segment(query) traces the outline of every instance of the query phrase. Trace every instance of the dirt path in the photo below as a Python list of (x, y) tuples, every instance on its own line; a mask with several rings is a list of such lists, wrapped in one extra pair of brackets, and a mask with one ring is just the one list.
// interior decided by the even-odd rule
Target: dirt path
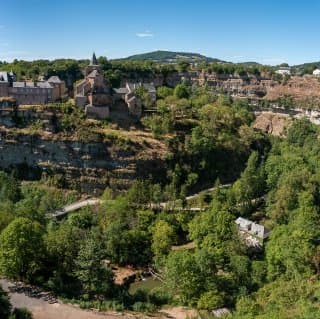
[(32, 298), (22, 293), (13, 293), (9, 292), (9, 287), (14, 285), (13, 283), (5, 279), (0, 279), (0, 284), (9, 294), (12, 305), (17, 308), (27, 308), (33, 315), (33, 319), (137, 319), (135, 318), (144, 319), (165, 319), (169, 318), (178, 319), (197, 318), (197, 311), (183, 307), (164, 307), (159, 314), (151, 317), (141, 314), (122, 313), (110, 312), (100, 313), (92, 311), (80, 309), (80, 308), (70, 305), (61, 303), (50, 304), (42, 299)]
[[(59, 303), (51, 304), (41, 299), (33, 298), (29, 297), (22, 293), (9, 293), (10, 299), (13, 306), (14, 307), (20, 308), (24, 307), (28, 309), (32, 312), (34, 319), (133, 319), (137, 317), (130, 314), (112, 313), (114, 312), (106, 313), (97, 313), (90, 311), (83, 310), (79, 308), (70, 305)], [(8, 292), (8, 287), (12, 285), (11, 283), (4, 279), (0, 279), (0, 285)]]

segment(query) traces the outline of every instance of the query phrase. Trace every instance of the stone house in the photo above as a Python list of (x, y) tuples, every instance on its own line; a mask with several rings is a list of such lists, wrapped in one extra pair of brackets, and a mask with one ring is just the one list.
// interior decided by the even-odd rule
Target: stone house
[(152, 104), (156, 102), (156, 89), (153, 83), (136, 83), (126, 82), (125, 87), (113, 89), (113, 95), (115, 101), (122, 100), (127, 104), (129, 113), (130, 114), (137, 117), (141, 117), (142, 111), (142, 105), (140, 100), (136, 94), (136, 90), (142, 86), (149, 96)]
[(55, 101), (67, 96), (66, 93), (66, 89), (65, 82), (61, 80), (60, 79), (58, 76), (52, 76), (45, 82), (47, 82), (53, 87), (52, 98)]
[(239, 232), (245, 240), (245, 241), (248, 246), (254, 247), (258, 247), (262, 244), (264, 239), (265, 239), (269, 236), (271, 232), (267, 228), (262, 225), (256, 223), (247, 219), (240, 217), (238, 218), (237, 218), (235, 222), (238, 228)]
[(289, 67), (280, 67), (279, 69), (274, 72), (281, 75), (291, 75), (291, 68)]
[(6, 72), (0, 72), (0, 97), (11, 97), (15, 99), (17, 104), (20, 105), (46, 104), (52, 102), (58, 101), (65, 96), (65, 86), (64, 82), (60, 80), (58, 76), (53, 76), (46, 81), (40, 81), (36, 82), (30, 81), (16, 81), (16, 75), (11, 71), (10, 73)]

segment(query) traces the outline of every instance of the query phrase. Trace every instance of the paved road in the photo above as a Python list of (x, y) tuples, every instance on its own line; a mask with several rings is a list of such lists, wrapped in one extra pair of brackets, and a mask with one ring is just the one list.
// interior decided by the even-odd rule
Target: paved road
[[(71, 212), (78, 210), (84, 207), (97, 205), (102, 203), (101, 199), (94, 198), (90, 198), (85, 200), (79, 201), (65, 206), (53, 212), (46, 214), (46, 218), (57, 218), (62, 217), (66, 215)], [(179, 208), (175, 207), (175, 203), (171, 201), (167, 202), (163, 202), (159, 204), (151, 204), (149, 208), (159, 208), (172, 209), (176, 210), (189, 211), (193, 211), (198, 212), (204, 209), (199, 207), (183, 208)], [(213, 187), (213, 188), (206, 189), (200, 192), (186, 197), (186, 201), (189, 201), (198, 197), (202, 194), (212, 192), (217, 188)], [(230, 186), (232, 184), (225, 184), (218, 187), (221, 188), (225, 188)]]
[[(171, 210), (189, 211), (193, 211), (197, 212), (202, 211), (205, 209), (201, 207), (191, 207), (187, 208), (177, 207), (175, 201), (170, 201), (166, 202), (162, 202), (158, 204), (151, 203), (150, 208), (155, 209), (164, 208), (162, 209)], [(214, 187), (206, 189), (192, 195), (188, 196), (185, 198), (187, 202), (197, 198), (198, 197), (205, 193), (209, 193), (212, 192), (217, 189), (217, 187)], [(224, 184), (219, 186), (219, 189), (230, 187), (233, 184)]]
[[(202, 194), (205, 193), (209, 193), (214, 191), (218, 187), (211, 187), (213, 188), (206, 189), (200, 192), (186, 197), (186, 200), (189, 201), (198, 197)], [(220, 189), (226, 188), (231, 186), (233, 184), (224, 184), (219, 186)]]
[(62, 217), (66, 215), (71, 212), (75, 211), (88, 206), (91, 206), (99, 204), (102, 202), (100, 199), (92, 198), (90, 199), (88, 199), (76, 202), (65, 206), (51, 213), (46, 214), (46, 217), (49, 218), (53, 218)]

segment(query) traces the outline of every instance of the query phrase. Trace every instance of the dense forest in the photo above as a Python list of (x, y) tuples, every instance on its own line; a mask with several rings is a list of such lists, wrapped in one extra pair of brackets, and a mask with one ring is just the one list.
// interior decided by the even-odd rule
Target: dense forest
[[(213, 95), (208, 87), (192, 87), (183, 82), (174, 88), (162, 87), (157, 88), (157, 102), (152, 113), (142, 118), (141, 129), (151, 131), (154, 138), (164, 140), (168, 148), (167, 177), (155, 185), (153, 176), (145, 180), (137, 180), (126, 193), (117, 193), (107, 188), (101, 198), (103, 203), (96, 209), (84, 209), (61, 220), (48, 219), (45, 214), (78, 199), (77, 191), (66, 190), (52, 178), (43, 178), (37, 182), (20, 181), (18, 171), (0, 173), (0, 273), (10, 279), (20, 280), (43, 287), (63, 299), (75, 302), (86, 308), (90, 308), (155, 312), (166, 304), (178, 304), (196, 308), (207, 316), (212, 309), (227, 307), (235, 318), (304, 318), (319, 311), (317, 304), (319, 289), (317, 277), (320, 269), (319, 230), (319, 195), (320, 175), (317, 160), (320, 145), (318, 141), (319, 128), (304, 119), (295, 121), (286, 133), (286, 138), (271, 137), (252, 128), (254, 117), (248, 100), (232, 100), (229, 96)], [(56, 74), (71, 84), (82, 77), (81, 70), (89, 61), (57, 60), (45, 61), (2, 63), (1, 68), (14, 70), (20, 78), (34, 78)], [(109, 61), (101, 57), (99, 61), (108, 79), (116, 86), (122, 77), (137, 73), (141, 75), (187, 70), (190, 66), (185, 62), (175, 65), (161, 65), (148, 61)], [(81, 111), (70, 104), (59, 104), (50, 106), (60, 109), (62, 116), (58, 120), (58, 129), (66, 134), (71, 134), (86, 142), (96, 139), (100, 132), (112, 123), (88, 123)], [(155, 289), (130, 292), (128, 284), (116, 285), (112, 265), (151, 269), (162, 280)], [(258, 250), (247, 246), (234, 222), (240, 216), (260, 223), (271, 229), (271, 235)], [(265, 70), (256, 65), (211, 64), (201, 65), (211, 72), (222, 74), (243, 74), (250, 72), (258, 75)], [(208, 194), (204, 193), (192, 202), (186, 200), (188, 195), (213, 186), (214, 190)], [(12, 312), (5, 293), (1, 292), (7, 317), (16, 315)], [(137, 92), (145, 108), (151, 107), (147, 92)], [(34, 133), (41, 134), (41, 122)], [(200, 211), (188, 209), (193, 206), (200, 207)], [(225, 188), (219, 186), (226, 183), (232, 185)], [(163, 208), (162, 202), (172, 203)]]
[[(320, 248), (319, 243), (320, 168), (318, 159), (320, 148), (319, 127), (304, 119), (294, 121), (287, 130), (285, 138), (273, 137), (253, 129), (254, 115), (247, 100), (232, 100), (229, 96), (213, 95), (207, 87), (195, 88), (183, 83), (174, 88), (162, 87), (157, 89), (156, 111), (142, 119), (142, 129), (151, 131), (155, 139), (162, 139), (168, 145), (167, 176), (162, 182), (154, 183), (152, 178), (134, 181), (128, 192), (116, 193), (108, 187), (101, 197), (102, 203), (99, 207), (83, 209), (60, 220), (47, 218), (46, 213), (78, 199), (79, 194), (74, 191), (57, 188), (57, 184), (46, 178), (36, 182), (21, 181), (15, 171), (0, 174), (0, 274), (10, 279), (25, 281), (51, 291), (64, 300), (71, 300), (85, 308), (125, 310), (154, 313), (164, 305), (182, 305), (197, 308), (204, 317), (210, 317), (211, 310), (223, 307), (230, 309), (232, 318), (316, 318), (319, 313), (319, 295)], [(152, 271), (160, 280), (158, 287), (148, 290), (129, 291), (129, 284), (117, 285), (113, 269), (115, 265), (132, 267)], [(248, 246), (236, 227), (235, 220), (240, 216), (258, 222), (271, 230), (271, 234), (258, 249)], [(77, 125), (82, 125), (84, 121), (72, 107), (63, 105), (69, 125), (61, 126), (62, 130), (77, 132)], [(41, 68), (38, 60), (30, 69), (28, 76), (48, 72), (58, 72), (58, 66), (44, 62)], [(140, 64), (131, 63), (115, 67), (119, 62), (99, 61), (104, 64), (107, 72), (116, 68), (125, 72)], [(80, 67), (76, 62), (64, 61), (61, 70), (77, 78)], [(5, 293), (0, 291), (0, 306), (6, 319), (12, 314)], [(203, 193), (191, 202), (186, 199), (187, 195), (214, 186), (209, 194)], [(24, 77), (20, 61), (0, 66), (8, 68), (15, 67), (15, 72)], [(90, 137), (90, 127), (94, 132), (105, 123), (86, 126), (86, 135)], [(148, 106), (148, 96), (142, 91), (140, 97), (144, 105)], [(153, 62), (144, 62), (144, 67), (153, 69)], [(72, 126), (73, 113), (78, 124)], [(171, 204), (161, 206), (164, 201)]]

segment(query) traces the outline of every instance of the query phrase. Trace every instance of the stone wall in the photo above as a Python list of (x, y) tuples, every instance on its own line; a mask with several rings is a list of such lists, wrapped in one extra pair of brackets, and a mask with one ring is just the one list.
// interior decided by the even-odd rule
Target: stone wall
[(19, 108), (11, 107), (6, 108), (0, 108), (0, 125), (5, 127), (10, 128), (27, 125), (33, 123), (38, 120), (42, 122), (46, 131), (55, 133), (56, 129), (55, 124), (55, 120), (56, 114), (52, 111), (45, 111), (31, 107), (24, 108), (20, 107)]
[(95, 106), (87, 105), (85, 108), (85, 112), (88, 118), (99, 119), (105, 119), (109, 118), (110, 112), (110, 110), (108, 106)]
[(9, 171), (16, 170), (22, 179), (38, 179), (44, 174), (51, 176), (59, 174), (67, 187), (86, 193), (97, 195), (101, 194), (107, 186), (117, 190), (127, 189), (134, 179), (152, 176), (160, 178), (165, 176), (165, 163), (164, 159), (159, 158), (155, 152), (154, 158), (146, 157), (143, 149), (134, 147), (124, 150), (124, 147), (116, 146), (114, 142), (89, 143), (85, 143), (69, 140), (61, 140), (35, 135), (17, 134), (12, 131), (2, 129), (0, 132), (0, 169)]

